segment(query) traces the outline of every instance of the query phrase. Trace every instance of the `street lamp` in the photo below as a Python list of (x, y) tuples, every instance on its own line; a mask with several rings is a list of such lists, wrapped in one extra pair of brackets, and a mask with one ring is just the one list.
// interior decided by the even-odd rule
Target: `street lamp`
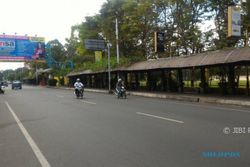
[(117, 57), (117, 64), (119, 64), (119, 37), (118, 34), (119, 36), (118, 31), (118, 20), (116, 16), (116, 43)]
[(116, 44), (117, 58), (117, 64), (119, 64), (119, 40), (118, 25), (118, 13), (119, 13), (116, 9), (115, 14), (115, 20), (116, 26), (115, 24), (116, 34)]
[(108, 81), (109, 93), (111, 93), (111, 73), (110, 70), (111, 72), (110, 61), (110, 47), (112, 47), (112, 44), (111, 43), (107, 43), (108, 53)]

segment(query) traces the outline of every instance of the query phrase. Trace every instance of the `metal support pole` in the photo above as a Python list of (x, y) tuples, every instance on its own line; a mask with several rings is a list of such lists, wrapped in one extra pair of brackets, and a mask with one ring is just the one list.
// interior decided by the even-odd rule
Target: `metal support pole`
[(111, 72), (110, 61), (110, 47), (113, 46), (109, 43), (107, 44), (108, 50), (108, 85), (109, 93), (111, 93), (111, 73), (110, 70)]
[[(117, 63), (119, 66), (119, 56), (120, 58), (119, 53), (119, 41), (118, 28), (118, 20), (116, 17), (116, 44), (117, 58)], [(117, 79), (119, 79), (120, 78), (119, 73), (118, 71)]]
[(38, 86), (38, 74), (37, 67), (37, 63), (34, 64), (36, 64), (35, 68), (36, 67), (35, 71), (36, 70), (35, 72), (36, 78), (36, 83)]
[(119, 64), (119, 42), (118, 29), (118, 20), (116, 17), (116, 42), (117, 56), (117, 64)]
[(21, 74), (21, 79), (20, 77), (22, 83), (23, 81), (23, 68), (25, 67), (22, 67)]

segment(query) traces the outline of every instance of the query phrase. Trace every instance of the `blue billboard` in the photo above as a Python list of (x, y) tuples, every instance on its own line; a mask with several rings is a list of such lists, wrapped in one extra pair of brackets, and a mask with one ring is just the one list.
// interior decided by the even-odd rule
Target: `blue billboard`
[(21, 61), (40, 60), (45, 60), (45, 54), (46, 56), (45, 49), (45, 39), (42, 37), (36, 37), (7, 35), (0, 35), (0, 61)]

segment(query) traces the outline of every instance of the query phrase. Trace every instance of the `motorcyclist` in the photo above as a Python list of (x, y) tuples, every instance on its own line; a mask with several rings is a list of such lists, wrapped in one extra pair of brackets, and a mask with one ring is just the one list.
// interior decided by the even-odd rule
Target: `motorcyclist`
[[(84, 87), (83, 83), (81, 83), (79, 78), (78, 77), (75, 83), (74, 82), (75, 93), (77, 96), (77, 91), (79, 90), (83, 91)], [(82, 93), (84, 92), (80, 92)], [(82, 95), (83, 94), (81, 94), (81, 95)]]
[(116, 84), (116, 89), (119, 93), (122, 87), (123, 86), (124, 86), (122, 82), (122, 80), (123, 79), (119, 78)]
[(119, 99), (119, 97), (123, 97), (123, 95), (126, 99), (126, 96), (125, 87), (121, 78), (119, 78), (117, 83), (116, 84), (116, 89), (118, 97)]
[(4, 82), (0, 82), (0, 95), (2, 93), (3, 95), (4, 91), (2, 88), (4, 86), (3, 83)]

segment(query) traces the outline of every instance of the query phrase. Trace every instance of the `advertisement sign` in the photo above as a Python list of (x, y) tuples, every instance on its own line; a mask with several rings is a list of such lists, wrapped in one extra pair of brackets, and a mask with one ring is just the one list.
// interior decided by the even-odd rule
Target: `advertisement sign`
[(100, 51), (95, 51), (95, 61), (98, 62), (102, 60), (102, 52)]
[(89, 50), (97, 51), (101, 51), (105, 50), (106, 46), (105, 48), (105, 42), (104, 40), (92, 39), (86, 39), (84, 40), (85, 46), (85, 48)]
[(240, 8), (235, 6), (232, 6), (228, 7), (228, 37), (240, 37), (241, 35), (241, 19)]
[(24, 36), (4, 35), (0, 35), (0, 61), (21, 61), (40, 60), (44, 60), (45, 58), (45, 39), (42, 37), (34, 37)]
[(155, 32), (154, 35), (154, 42), (155, 52), (164, 52), (164, 33), (162, 32)]

